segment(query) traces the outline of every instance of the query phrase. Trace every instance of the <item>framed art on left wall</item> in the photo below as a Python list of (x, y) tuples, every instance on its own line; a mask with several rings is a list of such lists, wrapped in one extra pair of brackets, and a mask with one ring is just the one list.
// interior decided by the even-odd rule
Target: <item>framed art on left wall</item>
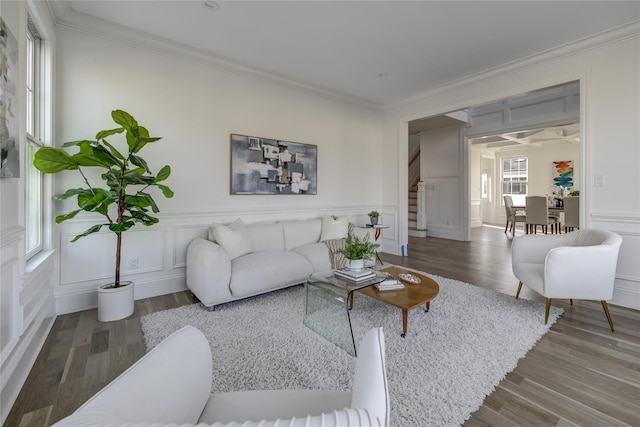
[(0, 178), (18, 178), (20, 171), (19, 153), (17, 141), (19, 127), (18, 120), (18, 114), (20, 110), (16, 86), (18, 82), (18, 43), (2, 18), (0, 16)]
[(237, 134), (231, 134), (231, 177), (230, 194), (234, 195), (247, 194), (304, 194), (313, 195), (317, 194), (317, 146), (313, 145)]

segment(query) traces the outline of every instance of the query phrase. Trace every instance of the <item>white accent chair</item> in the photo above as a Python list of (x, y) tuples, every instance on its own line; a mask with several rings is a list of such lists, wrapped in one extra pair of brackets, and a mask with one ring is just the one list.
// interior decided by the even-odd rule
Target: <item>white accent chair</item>
[(555, 298), (572, 299), (595, 300), (601, 301), (612, 333), (614, 328), (606, 301), (612, 299), (619, 249), (623, 240), (618, 234), (603, 230), (586, 229), (560, 235), (525, 235), (514, 238), (512, 244), (512, 264), (513, 272), (519, 282), (516, 298), (518, 298), (523, 284), (546, 298), (545, 325), (548, 320), (551, 300)]
[(388, 426), (390, 413), (385, 361), (383, 328), (374, 328), (367, 332), (360, 343), (351, 391), (299, 390), (245, 391), (216, 394), (210, 394), (212, 371), (211, 351), (208, 341), (199, 330), (191, 326), (187, 326), (172, 334), (68, 417), (56, 423), (53, 427), (106, 426), (188, 426), (192, 425), (218, 427), (289, 427)]

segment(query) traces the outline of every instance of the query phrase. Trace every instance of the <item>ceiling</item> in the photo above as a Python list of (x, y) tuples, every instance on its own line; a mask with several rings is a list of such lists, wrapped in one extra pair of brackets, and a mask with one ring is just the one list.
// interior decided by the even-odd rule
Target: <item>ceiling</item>
[(59, 23), (86, 29), (105, 28), (105, 20), (124, 30), (133, 29), (232, 64), (359, 100), (377, 106), (387, 106), (458, 80), (485, 72), (515, 61), (640, 19), (640, 1), (397, 1), (216, 1), (211, 8), (204, 1), (188, 0), (140, 1), (56, 0), (49, 3)]
[(580, 123), (576, 123), (567, 125), (523, 130), (478, 138), (472, 139), (471, 143), (473, 147), (479, 147), (492, 150), (496, 150), (518, 149), (526, 147), (541, 147), (547, 144), (556, 144), (561, 143), (576, 144), (580, 143)]

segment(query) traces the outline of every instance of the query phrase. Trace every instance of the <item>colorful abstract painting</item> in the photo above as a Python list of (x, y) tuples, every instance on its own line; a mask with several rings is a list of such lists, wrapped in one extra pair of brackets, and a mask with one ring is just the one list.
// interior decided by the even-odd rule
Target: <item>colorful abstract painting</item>
[(317, 191), (317, 145), (312, 145), (243, 135), (231, 134), (231, 194), (308, 194), (315, 195)]
[(0, 16), (0, 178), (19, 178), (19, 152), (17, 143), (18, 127), (18, 96), (16, 84), (18, 80), (18, 43), (2, 18)]
[(554, 161), (554, 171), (553, 184), (557, 186), (565, 188), (569, 188), (573, 187), (573, 175), (574, 171), (573, 166), (573, 160), (565, 160), (563, 161)]

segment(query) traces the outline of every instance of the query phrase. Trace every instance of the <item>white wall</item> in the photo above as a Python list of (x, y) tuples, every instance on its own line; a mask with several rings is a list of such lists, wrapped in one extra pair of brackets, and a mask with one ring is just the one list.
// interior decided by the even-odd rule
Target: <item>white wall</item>
[[(168, 162), (172, 168), (172, 175), (167, 183), (176, 192), (173, 199), (156, 198), (161, 210), (159, 225), (125, 233), (123, 270), (126, 278), (136, 282), (136, 299), (184, 289), (186, 247), (193, 237), (205, 234), (206, 228), (213, 220), (228, 221), (241, 216), (245, 221), (313, 217), (328, 214), (350, 214), (354, 222), (366, 222), (366, 212), (375, 209), (381, 211), (384, 223), (391, 226), (383, 235), (395, 235), (394, 222), (397, 211), (380, 206), (380, 179), (381, 111), (315, 91), (259, 76), (251, 76), (195, 58), (164, 52), (154, 52), (135, 40), (126, 44), (87, 33), (61, 28), (58, 33), (57, 128), (55, 143), (93, 136), (98, 130), (111, 128), (110, 111), (119, 107), (129, 112), (154, 135), (163, 136), (162, 140), (149, 146), (142, 154), (156, 169)], [(231, 132), (318, 145), (318, 195), (253, 196), (229, 194)], [(111, 279), (113, 268), (114, 237), (107, 233), (91, 236), (70, 244), (71, 237), (93, 224), (84, 217), (61, 224), (57, 229), (61, 276), (56, 292), (58, 314), (95, 306), (95, 286)], [(66, 173), (56, 176), (56, 193), (78, 182), (78, 176)], [(56, 214), (73, 208), (71, 202), (56, 206)], [(131, 257), (138, 257), (138, 269), (129, 269), (127, 261)]]
[[(22, 1), (1, 1), (0, 14), (17, 42), (19, 63), (18, 80), (14, 82), (18, 93), (11, 108), (18, 118), (18, 133), (17, 137), (21, 162), (19, 178), (0, 178), (0, 418), (3, 423), (23, 384), (54, 321), (54, 302), (52, 288), (53, 259), (48, 251), (28, 263), (25, 257), (25, 233), (24, 204), (25, 170), (24, 165), (26, 130), (23, 110), (25, 103), (24, 82), (25, 69), (27, 3)], [(33, 3), (32, 14), (46, 36), (51, 36), (52, 24), (42, 3)]]
[[(582, 145), (580, 153), (584, 179), (583, 185), (584, 227), (613, 230), (624, 237), (618, 264), (613, 303), (640, 309), (640, 242), (640, 193), (636, 187), (640, 180), (640, 129), (637, 124), (640, 113), (640, 23), (635, 23), (611, 32), (529, 58), (503, 68), (426, 93), (387, 108), (382, 155), (385, 159), (395, 159), (398, 166), (385, 168), (382, 183), (382, 203), (386, 205), (399, 204), (402, 226), (398, 249), (406, 245), (407, 210), (401, 207), (406, 204), (406, 180), (400, 159), (406, 158), (408, 121), (440, 114), (490, 102), (534, 90), (576, 80), (580, 80), (581, 122)], [(603, 176), (605, 185), (595, 186), (595, 176)], [(463, 200), (467, 200), (467, 194), (462, 194)], [(462, 167), (468, 171), (467, 164)]]
[(462, 162), (464, 139), (462, 135), (464, 129), (462, 125), (455, 125), (421, 132), (421, 179), (426, 186), (427, 235), (434, 237), (452, 238), (458, 240), (465, 240), (466, 218), (463, 214), (463, 207), (467, 204), (461, 196), (463, 175), (461, 166)]

